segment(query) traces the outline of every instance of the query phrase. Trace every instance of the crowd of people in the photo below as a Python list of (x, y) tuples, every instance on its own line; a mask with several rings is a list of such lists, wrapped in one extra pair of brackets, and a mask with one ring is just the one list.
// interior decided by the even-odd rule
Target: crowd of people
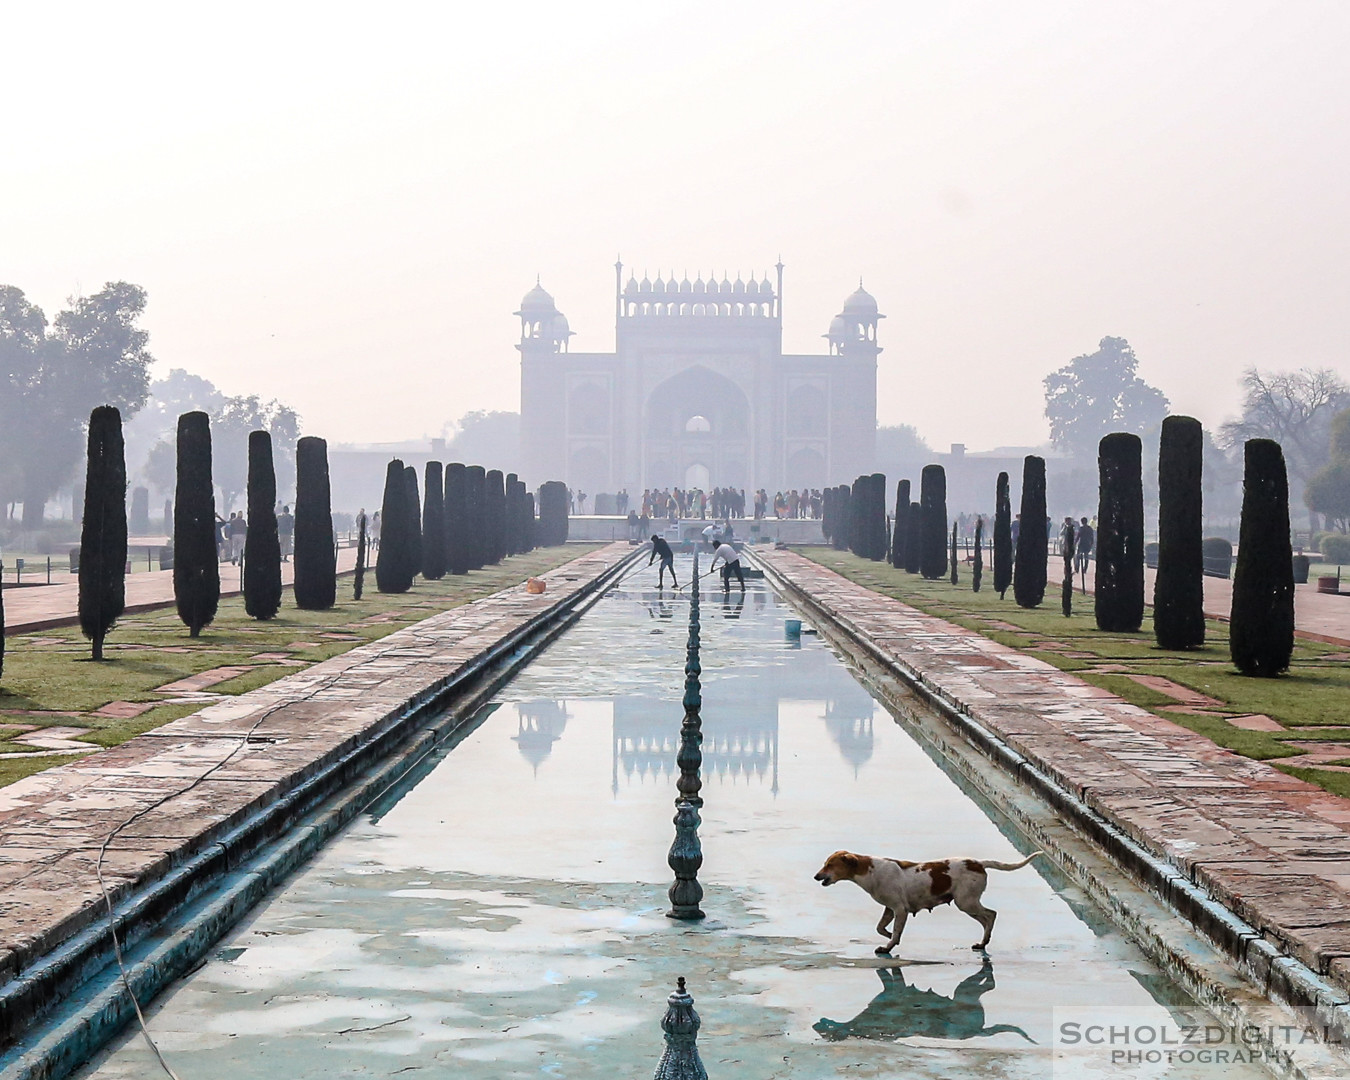
[[(718, 487), (706, 492), (701, 489), (648, 489), (643, 492), (640, 514), (649, 519), (722, 519), (745, 519), (748, 504), (754, 520), (775, 519), (817, 519), (822, 516), (823, 496), (821, 490), (809, 489), (778, 491), (771, 497), (765, 489), (757, 489), (749, 503), (744, 489)], [(616, 498), (619, 514), (626, 514), (628, 507), (627, 491), (622, 491)]]
[[(241, 511), (231, 513), (228, 519), (216, 514), (216, 542), (219, 561), (239, 565), (243, 560), (248, 528), (245, 514)], [(278, 537), (283, 561), (288, 561), (293, 551), (294, 527), (294, 518), (287, 505), (282, 505), (277, 514)]]

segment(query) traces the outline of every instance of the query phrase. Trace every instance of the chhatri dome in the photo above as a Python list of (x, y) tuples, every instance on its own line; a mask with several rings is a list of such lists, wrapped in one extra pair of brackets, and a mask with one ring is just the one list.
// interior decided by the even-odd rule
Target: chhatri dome
[(863, 288), (861, 278), (858, 289), (847, 298), (843, 307), (843, 314), (876, 314), (878, 310), (877, 301)]
[(537, 277), (535, 286), (526, 293), (522, 299), (520, 310), (514, 314), (519, 315), (546, 314), (556, 311), (555, 302), (549, 293), (543, 289)]

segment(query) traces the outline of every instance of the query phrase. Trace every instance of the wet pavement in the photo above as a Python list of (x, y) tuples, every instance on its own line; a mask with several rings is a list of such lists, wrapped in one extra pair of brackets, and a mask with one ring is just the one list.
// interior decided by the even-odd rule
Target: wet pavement
[[(659, 1021), (677, 976), (685, 976), (703, 1021), (699, 1048), (712, 1078), (843, 1077), (1256, 1076), (1243, 1068), (1113, 1070), (1105, 1053), (1053, 1068), (1050, 1048), (1057, 1009), (1091, 1007), (1120, 1023), (1163, 1023), (1189, 1002), (1179, 990), (1043, 859), (1016, 873), (991, 872), (985, 903), (1000, 913), (987, 957), (970, 951), (979, 927), (950, 906), (913, 918), (893, 958), (875, 958), (877, 907), (853, 884), (823, 889), (811, 879), (826, 855), (838, 848), (913, 860), (957, 856), (1016, 861), (1029, 850), (1010, 825), (962, 791), (812, 633), (789, 641), (783, 622), (796, 615), (757, 580), (744, 598), (705, 587), (703, 605), (703, 923), (680, 923), (665, 916), (688, 603), (682, 593), (657, 594), (653, 572), (633, 574), (499, 694), (474, 727), (356, 822), (149, 1011), (151, 1032), (182, 1080), (266, 1077), (649, 1077), (663, 1049)], [(144, 1043), (132, 1032), (80, 1075), (107, 1080), (158, 1075)]]

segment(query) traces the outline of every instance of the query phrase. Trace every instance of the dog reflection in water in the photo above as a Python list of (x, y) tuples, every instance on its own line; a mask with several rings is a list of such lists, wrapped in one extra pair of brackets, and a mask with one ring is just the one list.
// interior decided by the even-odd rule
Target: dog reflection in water
[(839, 1041), (849, 1038), (892, 1040), (917, 1036), (950, 1040), (963, 1040), (1014, 1032), (1029, 1042), (1034, 1042), (1022, 1028), (1007, 1024), (986, 1025), (984, 1008), (979, 998), (995, 987), (992, 962), (986, 957), (980, 969), (959, 984), (951, 997), (907, 985), (902, 967), (884, 967), (876, 970), (884, 988), (859, 1014), (849, 1021), (837, 1021), (823, 1018), (812, 1026), (825, 1039)]

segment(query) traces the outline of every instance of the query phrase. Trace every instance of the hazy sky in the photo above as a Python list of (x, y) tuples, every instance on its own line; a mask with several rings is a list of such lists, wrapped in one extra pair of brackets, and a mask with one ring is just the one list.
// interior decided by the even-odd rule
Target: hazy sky
[(0, 158), (0, 282), (21, 286), (52, 315), (68, 295), (123, 277), (149, 289), (148, 324), (160, 370), (185, 366), (232, 392), (276, 396), (300, 410), (306, 432), (348, 442), (432, 435), (470, 408), (518, 408), (517, 303), (538, 273), (572, 323), (577, 350), (612, 349), (614, 256), (636, 269), (762, 271), (783, 256), (787, 350), (822, 351), (821, 334), (861, 274), (883, 309), (879, 419), (915, 423), (934, 446), (964, 440), (974, 449), (1044, 440), (1041, 377), (1109, 334), (1127, 337), (1174, 407), (1215, 425), (1235, 410), (1242, 368), (1329, 365), (1350, 376), (1344, 332), (1350, 283), (1350, 3), (747, 3), (51, 5), (3, 6), (4, 157)]

